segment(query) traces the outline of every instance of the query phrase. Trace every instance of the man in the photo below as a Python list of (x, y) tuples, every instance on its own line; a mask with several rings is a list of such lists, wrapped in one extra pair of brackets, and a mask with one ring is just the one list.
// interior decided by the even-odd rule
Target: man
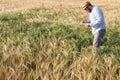
[(103, 39), (104, 36), (106, 31), (106, 27), (104, 19), (104, 15), (101, 9), (100, 8), (100, 7), (93, 5), (88, 1), (86, 2), (85, 3), (83, 7), (83, 9), (87, 11), (88, 13), (89, 11), (89, 20), (85, 20), (82, 22), (86, 25), (84, 26), (91, 27), (92, 28), (92, 32), (94, 36), (93, 46), (98, 48), (99, 47), (101, 46)]

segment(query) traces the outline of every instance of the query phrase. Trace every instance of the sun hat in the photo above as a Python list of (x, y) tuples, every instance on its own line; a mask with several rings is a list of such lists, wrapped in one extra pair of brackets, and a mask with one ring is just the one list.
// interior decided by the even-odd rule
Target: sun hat
[(86, 1), (83, 5), (83, 9), (87, 8), (88, 6), (93, 5), (88, 1)]

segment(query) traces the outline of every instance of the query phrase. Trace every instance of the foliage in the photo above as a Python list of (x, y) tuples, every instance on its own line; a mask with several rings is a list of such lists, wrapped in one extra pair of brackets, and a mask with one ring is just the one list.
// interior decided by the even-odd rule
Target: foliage
[[(107, 30), (106, 35), (104, 39), (104, 43), (101, 47), (99, 51), (99, 53), (95, 53), (93, 47), (91, 47), (93, 39), (93, 37), (91, 33), (91, 30), (89, 29), (84, 28), (82, 24), (77, 24), (80, 17), (74, 17), (78, 15), (78, 12), (72, 13), (73, 9), (66, 12), (67, 15), (63, 14), (64, 10), (60, 12), (59, 11), (55, 11), (50, 9), (41, 8), (39, 9), (34, 9), (28, 12), (24, 13), (12, 13), (4, 14), (0, 15), (0, 49), (0, 80), (119, 80), (120, 78), (120, 44), (120, 31), (119, 26), (120, 24), (115, 24), (117, 25), (107, 28)], [(65, 18), (67, 18), (72, 15), (73, 15), (72, 19), (67, 22), (66, 22)], [(75, 22), (71, 24), (72, 23), (75, 19)]]

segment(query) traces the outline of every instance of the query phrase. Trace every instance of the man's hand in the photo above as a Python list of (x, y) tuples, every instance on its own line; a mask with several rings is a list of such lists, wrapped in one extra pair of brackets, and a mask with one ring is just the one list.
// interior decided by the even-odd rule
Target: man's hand
[(86, 21), (81, 22), (83, 23), (85, 27), (90, 27), (90, 24), (88, 23), (86, 23)]
[(86, 23), (85, 25), (86, 27), (90, 27), (90, 24)]
[(86, 20), (83, 20), (82, 23), (87, 23)]

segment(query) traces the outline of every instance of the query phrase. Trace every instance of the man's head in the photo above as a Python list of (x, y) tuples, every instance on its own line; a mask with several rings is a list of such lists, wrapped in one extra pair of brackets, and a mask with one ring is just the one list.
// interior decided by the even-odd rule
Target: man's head
[(94, 6), (88, 1), (86, 1), (83, 6), (83, 9), (89, 12), (93, 11), (92, 10), (92, 6)]

